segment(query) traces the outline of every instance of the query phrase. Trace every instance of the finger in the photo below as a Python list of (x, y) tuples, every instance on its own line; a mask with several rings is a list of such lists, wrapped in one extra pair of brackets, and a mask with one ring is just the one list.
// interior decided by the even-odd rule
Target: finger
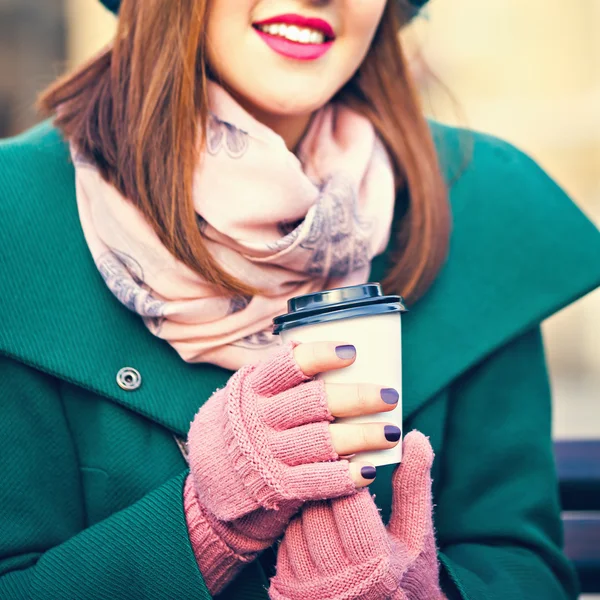
[(301, 514), (302, 527), (313, 564), (324, 574), (333, 576), (339, 573), (341, 569), (347, 565), (347, 561), (332, 511), (331, 502), (326, 501), (307, 503), (304, 507)]
[(259, 395), (269, 397), (296, 386), (310, 378), (300, 369), (295, 359), (294, 350), (298, 344), (289, 342), (277, 350), (273, 356), (253, 366), (243, 367), (234, 377), (242, 376), (247, 373), (249, 384)]
[(367, 486), (375, 480), (376, 476), (376, 467), (369, 463), (364, 462), (349, 463), (349, 469), (351, 477), (357, 488), (362, 488)]
[(380, 423), (363, 423), (359, 424), (345, 423), (334, 423), (329, 425), (330, 432), (333, 446), (338, 455), (347, 455), (367, 451), (387, 449), (395, 447), (400, 439), (401, 435), (401, 430), (397, 426), (390, 423), (386, 424)]
[[(291, 521), (287, 528), (283, 541), (278, 551), (277, 566), (277, 574), (284, 580), (286, 572), (294, 575), (293, 580), (307, 581), (313, 575), (315, 570), (310, 558), (310, 553), (303, 529), (301, 514)], [(285, 548), (285, 553), (283, 558), (280, 553), (283, 548)]]
[(366, 486), (373, 482), (376, 474), (375, 467), (365, 462), (358, 462), (350, 464), (347, 460), (337, 460), (339, 461), (304, 464), (286, 468), (282, 474), (281, 483), (281, 491), (285, 490), (285, 497), (291, 500), (316, 501), (345, 496), (355, 493), (357, 488)]
[(283, 430), (311, 423), (325, 421), (329, 422), (334, 419), (329, 410), (324, 382), (320, 380), (313, 380), (301, 384), (291, 389), (283, 391), (274, 396), (260, 399), (258, 406), (259, 413), (265, 424), (277, 430)]
[(301, 370), (306, 376), (311, 377), (317, 374), (346, 367), (352, 364), (356, 357), (356, 350), (354, 346), (344, 342), (311, 342), (297, 345), (294, 350), (294, 356), (297, 363)]
[(272, 433), (269, 437), (269, 446), (274, 457), (291, 466), (307, 463), (311, 463), (331, 461), (339, 458), (333, 447), (327, 421), (309, 424), (279, 432)]
[(391, 411), (398, 405), (399, 395), (396, 389), (369, 384), (340, 384), (326, 383), (325, 388), (329, 410), (334, 417), (350, 417)]
[(335, 527), (349, 559), (355, 563), (362, 563), (375, 556), (390, 555), (391, 547), (388, 534), (377, 507), (368, 489), (364, 489), (351, 496), (337, 499), (331, 501), (332, 514), (335, 522)]
[(418, 431), (413, 431), (406, 435), (404, 442), (402, 462), (394, 474), (393, 479), (393, 489), (392, 512), (389, 525), (390, 531), (402, 539), (412, 555), (420, 554), (427, 536), (433, 532), (431, 481), (431, 471), (434, 455), (428, 438)]
[[(297, 575), (295, 572), (294, 567), (296, 565), (301, 567), (301, 561), (293, 560), (290, 556), (290, 552), (295, 546), (287, 543), (284, 536), (283, 542), (279, 546), (277, 552), (277, 577), (286, 580), (295, 579)], [(293, 526), (291, 522), (289, 526)]]

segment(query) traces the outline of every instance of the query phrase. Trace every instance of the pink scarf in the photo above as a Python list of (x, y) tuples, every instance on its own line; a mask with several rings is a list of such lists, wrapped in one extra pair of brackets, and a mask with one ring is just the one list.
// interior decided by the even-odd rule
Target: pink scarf
[(100, 176), (96, 168), (71, 149), (76, 173), (77, 202), (83, 231), (95, 263), (111, 292), (128, 308), (138, 313), (154, 335), (167, 341), (186, 362), (210, 362), (234, 370), (269, 356), (280, 342), (271, 332), (271, 318), (286, 311), (286, 302), (291, 297), (325, 289), (367, 282), (372, 257), (383, 252), (389, 239), (394, 203), (394, 184), (391, 164), (383, 146), (368, 119), (338, 104), (328, 104), (315, 115), (296, 155), (289, 151), (281, 137), (247, 113), (220, 85), (209, 83), (210, 114), (207, 147), (194, 175), (193, 194), (196, 211), (205, 222), (204, 231), (208, 249), (225, 271), (264, 292), (251, 298), (223, 296), (165, 248), (139, 211)]

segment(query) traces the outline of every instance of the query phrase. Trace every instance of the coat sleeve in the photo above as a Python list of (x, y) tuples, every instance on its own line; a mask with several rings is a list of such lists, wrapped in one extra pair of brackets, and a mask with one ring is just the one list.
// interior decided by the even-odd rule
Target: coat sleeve
[(183, 598), (211, 599), (195, 560), (188, 536), (182, 498), (185, 473), (168, 481), (131, 506), (88, 528), (77, 458), (55, 379), (0, 355), (0, 396), (2, 405), (0, 424), (0, 596), (3, 600), (65, 598), (76, 600), (143, 598), (150, 599)]
[(562, 533), (557, 480), (554, 464), (551, 436), (551, 398), (541, 331), (536, 327), (507, 344), (457, 380), (451, 391), (450, 409), (441, 467), (441, 480), (437, 497), (436, 522), (445, 591), (449, 599), (480, 600), (570, 600), (577, 597), (576, 575), (562, 551)]

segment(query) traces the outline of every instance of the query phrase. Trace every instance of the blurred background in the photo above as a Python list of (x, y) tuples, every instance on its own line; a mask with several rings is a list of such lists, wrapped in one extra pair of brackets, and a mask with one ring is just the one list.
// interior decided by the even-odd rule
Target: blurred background
[[(526, 0), (433, 0), (429, 10), (402, 34), (421, 86), (426, 111), (434, 118), (494, 134), (508, 140), (534, 157), (569, 194), (596, 224), (600, 226), (600, 0)], [(32, 106), (37, 92), (61, 72), (92, 55), (112, 38), (116, 19), (94, 0), (0, 0), (0, 137), (18, 133), (39, 120)], [(549, 319), (544, 325), (555, 402), (554, 431), (555, 438), (600, 437), (600, 289)], [(421, 62), (425, 61), (447, 89), (433, 81)]]
[[(433, 0), (427, 12), (403, 34), (419, 80), (426, 109), (435, 119), (491, 133), (509, 141), (532, 156), (571, 196), (595, 224), (600, 226), (600, 0), (579, 0), (575, 3), (555, 0)], [(600, 437), (600, 289), (545, 321), (544, 329), (555, 402), (553, 429), (556, 438)], [(423, 59), (448, 90), (436, 84), (420, 64)]]

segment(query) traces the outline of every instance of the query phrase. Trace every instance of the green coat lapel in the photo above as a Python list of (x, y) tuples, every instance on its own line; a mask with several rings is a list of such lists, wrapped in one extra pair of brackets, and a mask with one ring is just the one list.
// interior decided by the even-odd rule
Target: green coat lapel
[[(74, 174), (67, 148), (56, 131), (44, 124), (0, 149), (1, 216), (3, 227), (0, 259), (3, 266), (0, 277), (3, 323), (0, 329), (0, 352), (55, 376), (98, 393), (184, 436), (198, 407), (229, 378), (230, 372), (213, 366), (185, 364), (169, 345), (150, 335), (139, 317), (129, 311), (112, 296), (95, 268), (81, 230), (75, 201)], [(451, 190), (454, 225), (449, 261), (431, 291), (405, 315), (403, 335), (404, 414), (408, 418), (440, 389), (506, 341), (600, 284), (600, 235), (556, 185), (527, 158), (503, 143), (474, 135), (473, 162)], [(450, 164), (458, 162), (460, 137), (456, 130), (434, 126), (434, 133)], [(136, 391), (121, 391), (116, 382), (116, 373), (127, 365), (141, 372), (144, 384)], [(388, 254), (375, 260), (371, 280), (381, 280)]]

